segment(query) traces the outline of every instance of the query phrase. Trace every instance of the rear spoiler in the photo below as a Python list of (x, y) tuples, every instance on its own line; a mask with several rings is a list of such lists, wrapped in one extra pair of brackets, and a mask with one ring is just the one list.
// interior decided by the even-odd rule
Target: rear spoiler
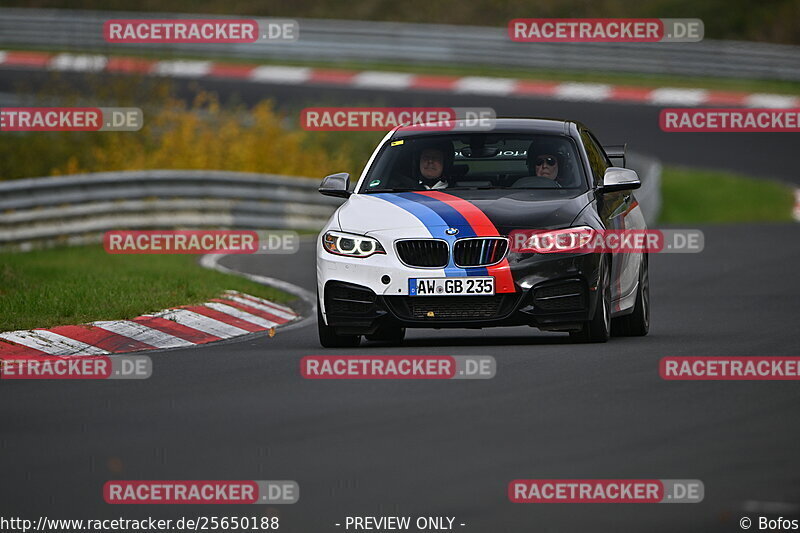
[(609, 159), (612, 159), (612, 163), (624, 168), (626, 165), (626, 157), (625, 153), (627, 145), (627, 143), (619, 145), (609, 145), (603, 147)]

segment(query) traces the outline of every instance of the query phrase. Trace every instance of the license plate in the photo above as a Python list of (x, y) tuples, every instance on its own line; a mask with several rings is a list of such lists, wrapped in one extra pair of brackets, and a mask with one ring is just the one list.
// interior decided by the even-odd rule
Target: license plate
[(409, 279), (409, 296), (437, 296), (460, 295), (493, 295), (495, 291), (494, 277), (464, 277), (462, 278), (413, 278)]

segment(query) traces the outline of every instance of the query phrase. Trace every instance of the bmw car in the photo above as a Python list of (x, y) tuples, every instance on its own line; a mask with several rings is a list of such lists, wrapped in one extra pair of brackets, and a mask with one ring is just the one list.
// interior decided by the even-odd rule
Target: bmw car
[[(533, 230), (539, 235), (580, 233), (589, 230), (646, 229), (644, 217), (632, 191), (641, 186), (636, 171), (624, 168), (624, 148), (605, 149), (585, 126), (575, 121), (544, 119), (498, 119), (492, 130), (458, 127), (445, 131), (409, 126), (394, 128), (378, 145), (353, 188), (346, 172), (325, 177), (319, 190), (322, 194), (346, 199), (324, 227), (317, 242), (318, 331), (323, 347), (354, 347), (366, 340), (401, 343), (408, 328), (483, 328), (495, 326), (530, 326), (545, 331), (567, 332), (576, 342), (606, 342), (611, 335), (645, 336), (649, 328), (649, 283), (647, 250), (628, 253), (582, 252), (546, 253), (540, 249), (512, 247), (513, 232)], [(612, 165), (611, 159), (622, 159), (620, 166)]]

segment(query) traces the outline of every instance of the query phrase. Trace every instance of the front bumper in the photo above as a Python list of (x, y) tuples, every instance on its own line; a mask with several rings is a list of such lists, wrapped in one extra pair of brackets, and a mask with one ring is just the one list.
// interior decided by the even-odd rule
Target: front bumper
[(350, 259), (320, 251), (317, 263), (318, 287), (322, 312), (327, 325), (336, 327), (342, 334), (370, 334), (383, 325), (397, 325), (414, 328), (474, 328), (502, 326), (530, 325), (545, 330), (567, 331), (579, 329), (593, 314), (597, 300), (597, 288), (600, 254), (509, 254), (508, 261), (514, 283), (513, 292), (499, 292), (492, 296), (407, 296), (408, 278), (437, 277), (431, 270), (406, 267), (390, 254), (361, 259)]

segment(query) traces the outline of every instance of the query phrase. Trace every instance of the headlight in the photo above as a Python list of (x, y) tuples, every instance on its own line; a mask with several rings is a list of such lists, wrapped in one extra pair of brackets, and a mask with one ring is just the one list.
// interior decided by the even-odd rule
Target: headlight
[(554, 230), (521, 230), (512, 235), (512, 241), (516, 246), (514, 251), (525, 253), (567, 253), (581, 251), (592, 251), (589, 246), (597, 232), (592, 228), (584, 226)]
[(375, 254), (385, 254), (386, 252), (378, 241), (373, 238), (359, 235), (330, 231), (324, 234), (322, 241), (323, 246), (327, 251), (331, 253), (350, 257), (365, 258)]

